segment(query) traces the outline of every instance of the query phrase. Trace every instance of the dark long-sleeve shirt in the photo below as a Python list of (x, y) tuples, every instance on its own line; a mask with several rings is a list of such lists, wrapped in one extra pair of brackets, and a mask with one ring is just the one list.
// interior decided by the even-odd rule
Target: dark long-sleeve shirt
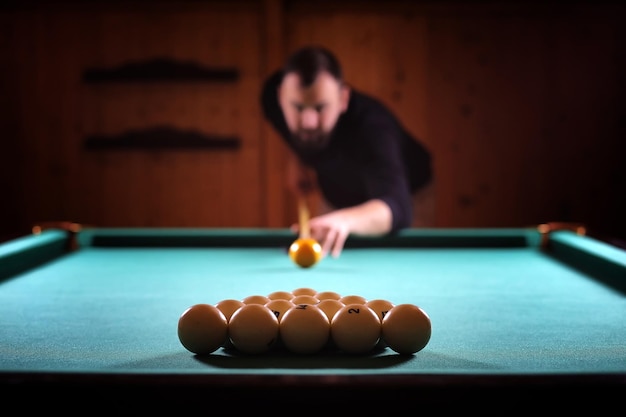
[(412, 224), (412, 194), (430, 182), (432, 177), (431, 154), (420, 142), (404, 129), (393, 113), (377, 99), (352, 88), (347, 110), (339, 118), (327, 147), (315, 153), (306, 152), (296, 145), (286, 123), (278, 101), (277, 89), (282, 79), (282, 73), (278, 71), (268, 78), (263, 87), (261, 101), (264, 116), (305, 165), (310, 166), (316, 172), (319, 188), (324, 198), (335, 208), (344, 208), (354, 206), (372, 199), (380, 199), (390, 207), (392, 214), (392, 233)]

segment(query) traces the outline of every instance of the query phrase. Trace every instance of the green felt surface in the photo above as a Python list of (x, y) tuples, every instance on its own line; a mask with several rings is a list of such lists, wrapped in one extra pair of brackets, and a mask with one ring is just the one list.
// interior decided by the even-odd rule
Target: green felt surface
[[(381, 247), (358, 246), (347, 248), (339, 259), (325, 259), (309, 270), (294, 266), (282, 245), (291, 238), (286, 231), (230, 231), (237, 237), (231, 246), (169, 246), (141, 247), (93, 246), (95, 234), (81, 235), (82, 249), (0, 281), (0, 371), (209, 374), (438, 374), (547, 374), (626, 373), (626, 298), (623, 292), (540, 250), (534, 235), (523, 244), (468, 247), (418, 244)], [(368, 299), (383, 298), (393, 302), (417, 304), (429, 314), (433, 327), (431, 340), (423, 350), (411, 356), (400, 356), (388, 348), (362, 357), (332, 352), (305, 357), (281, 352), (252, 356), (240, 355), (221, 349), (206, 357), (197, 357), (184, 349), (177, 337), (177, 320), (185, 309), (196, 303), (214, 304), (222, 300), (301, 287), (362, 295)], [(595, 251), (611, 250), (593, 240), (564, 234), (577, 245), (591, 245)], [(252, 236), (254, 241), (268, 235), (272, 244), (241, 247), (239, 240)], [(525, 239), (526, 231), (506, 232), (506, 236)], [(622, 252), (608, 253), (620, 265)], [(170, 236), (193, 235), (187, 232), (175, 231)], [(46, 233), (38, 239), (56, 239)], [(204, 232), (195, 237), (211, 240)]]

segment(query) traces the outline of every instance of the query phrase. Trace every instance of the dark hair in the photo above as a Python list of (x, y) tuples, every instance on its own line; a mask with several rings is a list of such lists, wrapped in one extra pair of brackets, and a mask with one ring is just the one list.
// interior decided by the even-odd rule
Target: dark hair
[(343, 78), (342, 69), (338, 60), (334, 54), (326, 48), (318, 46), (308, 46), (296, 50), (287, 60), (283, 68), (283, 73), (285, 74), (293, 72), (299, 75), (303, 86), (307, 87), (313, 84), (317, 76), (321, 72), (326, 71), (336, 79), (341, 82)]

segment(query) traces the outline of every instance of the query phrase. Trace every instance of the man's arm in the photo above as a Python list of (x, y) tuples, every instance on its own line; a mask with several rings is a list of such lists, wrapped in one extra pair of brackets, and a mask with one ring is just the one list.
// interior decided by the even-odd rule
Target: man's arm
[(348, 228), (352, 234), (366, 236), (372, 236), (383, 235), (389, 233), (391, 229), (392, 219), (392, 212), (388, 205), (383, 201), (379, 199), (373, 199), (356, 206), (334, 210), (330, 212), (311, 219), (313, 223), (312, 227), (316, 225), (322, 227), (324, 226), (329, 227), (336, 224), (341, 224)]

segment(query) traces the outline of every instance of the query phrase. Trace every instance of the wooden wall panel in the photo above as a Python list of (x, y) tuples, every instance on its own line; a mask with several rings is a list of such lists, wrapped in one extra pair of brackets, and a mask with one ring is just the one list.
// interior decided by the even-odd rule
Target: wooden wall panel
[[(259, 156), (261, 119), (258, 110), (259, 74), (261, 47), (259, 39), (261, 10), (257, 2), (238, 2), (179, 3), (167, 3), (42, 7), (11, 12), (13, 72), (8, 75), (19, 85), (15, 102), (24, 102), (17, 131), (21, 152), (27, 159), (14, 169), (21, 188), (28, 190), (21, 201), (10, 200), (19, 206), (23, 224), (45, 220), (65, 219), (102, 226), (230, 226), (259, 227), (265, 224), (263, 189)], [(238, 150), (157, 150), (85, 150), (83, 144), (85, 138), (92, 135), (117, 135), (133, 129), (146, 129), (158, 125), (216, 135), (237, 136), (242, 142)], [(82, 81), (83, 72), (89, 68), (108, 69), (156, 58), (165, 58), (212, 67), (237, 69), (240, 78), (234, 83), (191, 82), (111, 83), (88, 84)]]
[[(435, 75), (431, 80), (432, 114), (438, 117), (433, 134), (441, 144), (439, 148), (439, 176), (446, 192), (440, 194), (440, 205), (451, 210), (442, 220), (444, 224), (499, 226), (532, 224), (553, 219), (583, 221), (601, 226), (602, 216), (590, 216), (585, 208), (600, 202), (591, 178), (609, 178), (619, 175), (621, 163), (616, 159), (623, 147), (612, 121), (616, 115), (599, 112), (591, 102), (614, 106), (618, 97), (616, 63), (611, 61), (619, 46), (615, 41), (616, 22), (604, 15), (600, 18), (588, 13), (571, 14), (563, 12), (551, 14), (533, 13), (456, 16), (432, 19), (431, 42), (442, 47), (433, 50), (429, 60)], [(603, 206), (611, 211), (610, 201), (618, 200), (618, 192), (606, 191)], [(603, 155), (596, 159), (589, 152), (592, 148)]]
[[(398, 114), (406, 126), (434, 152), (436, 177), (436, 227), (523, 226), (551, 220), (581, 221), (610, 235), (626, 236), (625, 208), (621, 195), (626, 189), (624, 125), (625, 115), (624, 6), (599, 2), (550, 3), (544, 6), (526, 2), (489, 3), (467, 2), (245, 0), (165, 1), (146, 2), (29, 2), (0, 10), (0, 124), (3, 136), (0, 146), (0, 233), (23, 231), (35, 221), (65, 219), (104, 226), (148, 226), (285, 227), (296, 219), (295, 204), (284, 188), (285, 146), (261, 117), (258, 98), (262, 80), (296, 47), (310, 43), (323, 43), (340, 55), (350, 84), (379, 97)], [(133, 60), (167, 57), (238, 69), (240, 77), (236, 83), (88, 84), (81, 80), (85, 68), (116, 66)], [(240, 150), (199, 150), (87, 151), (82, 140), (92, 134), (111, 134), (160, 124), (242, 138)]]
[[(619, 21), (624, 15), (624, 8), (613, 5), (598, 6), (565, 4), (544, 6), (511, 3), (507, 5), (445, 2), (412, 5), (408, 2), (389, 2), (383, 6), (374, 2), (318, 3), (314, 6), (306, 2), (291, 2), (287, 35), (290, 50), (307, 43), (323, 44), (336, 51), (344, 64), (347, 79), (353, 86), (377, 95), (401, 117), (405, 125), (432, 150), (435, 160), (436, 186), (436, 227), (482, 227), (525, 226), (553, 220), (584, 222), (593, 228), (624, 233), (624, 223), (614, 224), (620, 217), (615, 206), (624, 208), (620, 195), (626, 188), (624, 170), (624, 142), (616, 123), (624, 114), (623, 98), (624, 90), (619, 73), (624, 71), (623, 61), (616, 60), (625, 45)], [(613, 184), (607, 189), (597, 188), (598, 182)], [(607, 221), (602, 212), (611, 214), (613, 221)]]
[[(285, 177), (285, 169), (288, 153), (287, 147), (268, 123), (264, 122), (260, 130), (261, 140), (261, 149), (259, 155), (262, 167), (261, 174), (265, 184), (266, 205), (265, 210), (266, 219), (265, 226), (274, 228), (289, 226), (296, 221), (297, 217), (296, 203), (287, 191)], [(263, 44), (263, 50), (261, 62), (261, 72), (263, 79), (281, 66), (286, 54), (284, 2), (280, 0), (263, 0), (264, 11)]]

